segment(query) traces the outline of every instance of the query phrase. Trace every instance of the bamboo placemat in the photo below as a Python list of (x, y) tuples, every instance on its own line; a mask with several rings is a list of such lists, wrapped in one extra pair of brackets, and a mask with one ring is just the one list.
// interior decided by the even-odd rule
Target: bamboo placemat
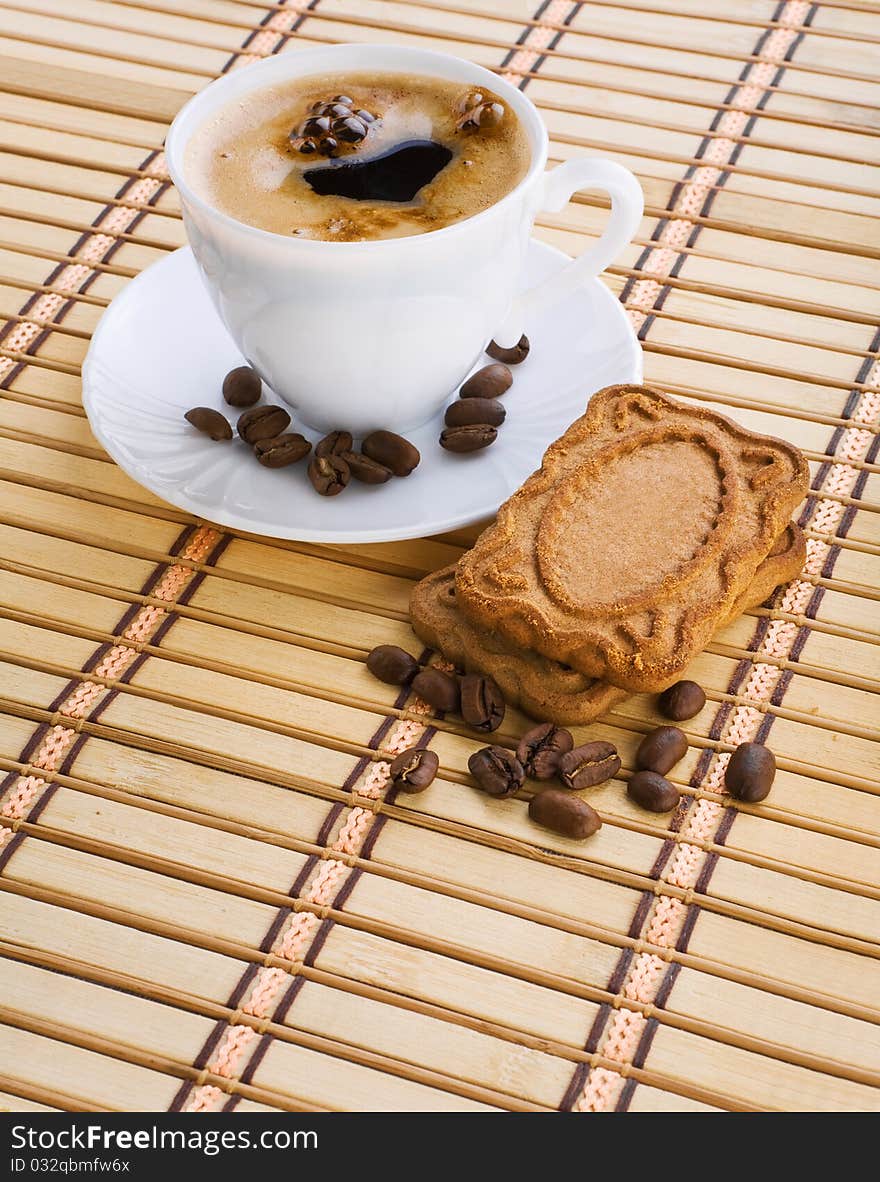
[[(880, 6), (867, 0), (732, 0), (715, 6), (674, 0), (323, 0), (270, 6), (259, 0), (0, 0), (0, 536), (0, 645), (3, 668), (0, 878), (2, 917), (0, 1108), (121, 1110), (475, 1109), (554, 1110), (864, 1109), (877, 1107), (880, 904), (878, 770), (880, 305), (877, 161), (880, 156)], [(605, 277), (630, 311), (644, 345), (647, 380), (802, 446), (814, 478), (802, 515), (810, 550), (803, 575), (722, 633), (693, 667), (711, 702), (690, 727), (691, 752), (675, 773), (685, 801), (672, 821), (631, 808), (619, 780), (594, 793), (606, 826), (585, 845), (555, 838), (529, 825), (522, 802), (492, 802), (467, 785), (474, 736), (370, 678), (362, 662), (377, 642), (414, 643), (405, 612), (411, 580), (454, 559), (473, 533), (390, 545), (331, 547), (258, 540), (195, 523), (130, 482), (91, 437), (80, 403), (79, 367), (102, 309), (135, 273), (185, 241), (160, 144), (180, 103), (219, 73), (314, 43), (387, 40), (454, 51), (513, 77), (543, 110), (556, 160), (584, 151), (609, 155), (639, 172), (648, 202), (639, 238)], [(720, 793), (725, 752), (747, 737), (768, 741), (781, 767), (773, 793), (761, 807), (734, 805)], [(418, 737), (439, 753), (442, 774), (425, 795), (398, 798), (388, 788), (386, 754)], [(603, 222), (601, 202), (585, 195), (539, 226), (540, 237), (575, 254)], [(587, 731), (617, 743), (628, 771), (652, 704), (635, 696)], [(502, 739), (512, 743), (525, 721), (509, 714)]]

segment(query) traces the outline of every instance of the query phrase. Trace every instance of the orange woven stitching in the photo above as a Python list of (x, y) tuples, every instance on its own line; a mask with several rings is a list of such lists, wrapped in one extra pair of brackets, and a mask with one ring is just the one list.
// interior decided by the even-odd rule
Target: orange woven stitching
[(187, 1102), (181, 1111), (190, 1112), (206, 1112), (218, 1110), (226, 1100), (225, 1093), (219, 1088), (213, 1085), (204, 1085), (194, 1089), (191, 1093)]
[(595, 1067), (590, 1072), (585, 1088), (571, 1110), (578, 1112), (595, 1112), (610, 1111), (615, 1108), (624, 1084), (624, 1079), (619, 1073), (603, 1067)]
[(209, 1062), (214, 1073), (225, 1078), (233, 1078), (237, 1073), (239, 1064), (251, 1046), (259, 1037), (258, 1032), (250, 1026), (242, 1025), (229, 1025)]
[(504, 70), (501, 76), (510, 81), (520, 79), (530, 72), (556, 36), (557, 29), (553, 27), (562, 24), (569, 15), (573, 7), (571, 0), (551, 0), (551, 2), (541, 13), (536, 24), (532, 26)]

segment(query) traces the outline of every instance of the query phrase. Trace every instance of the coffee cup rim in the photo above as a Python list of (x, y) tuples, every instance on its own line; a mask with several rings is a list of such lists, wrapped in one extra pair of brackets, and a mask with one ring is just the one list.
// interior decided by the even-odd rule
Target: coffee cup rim
[[(488, 218), (521, 195), (545, 169), (549, 145), (548, 131), (530, 98), (504, 78), (469, 60), (433, 50), (400, 45), (343, 43), (272, 55), (241, 70), (221, 75), (193, 96), (177, 113), (166, 136), (165, 151), (169, 175), (184, 201), (238, 232), (296, 250), (329, 248), (335, 251), (402, 248), (420, 242), (434, 242), (442, 235), (449, 236)], [(374, 67), (387, 73), (428, 71), (428, 75), (454, 81), (448, 70), (466, 68), (468, 85), (483, 85), (509, 102), (525, 126), (533, 155), (525, 176), (505, 196), (487, 208), (443, 227), (417, 234), (393, 238), (338, 242), (285, 235), (248, 224), (224, 212), (200, 195), (185, 178), (184, 156), (191, 138), (212, 112), (236, 96), (272, 85), (270, 78), (291, 80), (336, 69), (369, 70), (371, 58), (389, 59)], [(342, 61), (355, 53), (366, 60), (346, 66)], [(338, 68), (324, 64), (336, 58), (341, 59)]]

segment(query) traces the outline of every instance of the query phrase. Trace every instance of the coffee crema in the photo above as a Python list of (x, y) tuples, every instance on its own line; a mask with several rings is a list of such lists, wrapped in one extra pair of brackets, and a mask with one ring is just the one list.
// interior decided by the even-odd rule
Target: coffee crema
[(512, 108), (490, 91), (439, 78), (398, 74), (345, 73), (314, 76), (252, 91), (226, 105), (196, 131), (186, 148), (185, 174), (196, 191), (214, 207), (244, 223), (278, 234), (329, 241), (361, 241), (409, 236), (435, 230), (470, 217), (497, 203), (524, 178), (531, 160), (530, 140)]

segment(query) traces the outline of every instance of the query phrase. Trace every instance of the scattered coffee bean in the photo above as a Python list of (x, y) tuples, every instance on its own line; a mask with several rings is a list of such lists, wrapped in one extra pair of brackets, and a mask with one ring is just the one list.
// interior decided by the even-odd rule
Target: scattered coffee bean
[(445, 714), (458, 712), (460, 704), (460, 691), (458, 678), (435, 667), (426, 667), (419, 672), (412, 681), (412, 690), (420, 698)]
[(341, 95), (337, 95), (333, 97), (332, 102), (343, 105), (344, 107), (349, 108), (353, 105), (353, 99), (343, 94)]
[(364, 139), (367, 134), (367, 128), (363, 122), (352, 114), (338, 118), (333, 121), (332, 130), (339, 139), (347, 143), (357, 143)]
[(390, 469), (395, 476), (402, 477), (408, 476), (420, 463), (420, 453), (408, 440), (397, 434), (384, 430), (373, 431), (363, 440), (362, 451), (364, 455)]
[[(505, 109), (502, 103), (483, 101), (483, 95), (476, 92), (466, 98), (464, 107), (460, 104), (462, 112), (457, 123), (457, 130), (467, 132), (471, 132), (497, 126), (504, 117)], [(471, 102), (476, 96), (480, 99), (479, 103)]]
[(697, 715), (702, 709), (706, 701), (706, 695), (698, 684), (689, 680), (682, 680), (671, 686), (658, 697), (658, 707), (661, 713), (674, 721), (685, 721)]
[(480, 788), (490, 796), (499, 797), (508, 797), (515, 793), (522, 787), (525, 777), (524, 769), (514, 754), (505, 748), (497, 746), (491, 746), (473, 753), (468, 760), (468, 768)]
[(577, 796), (563, 790), (551, 788), (540, 791), (531, 800), (528, 807), (529, 817), (537, 823), (563, 836), (576, 839), (583, 839), (592, 835), (600, 829), (602, 824), (601, 817), (588, 803)]
[(744, 802), (756, 803), (765, 799), (770, 791), (776, 774), (776, 764), (773, 752), (763, 745), (755, 743), (742, 743), (732, 754), (725, 773), (725, 784), (731, 795)]
[(333, 455), (321, 457), (314, 456), (308, 467), (308, 476), (315, 490), (322, 496), (335, 496), (343, 491), (350, 481), (350, 471), (345, 461), (338, 456)]
[(494, 679), (476, 674), (465, 674), (460, 683), (461, 715), (466, 724), (474, 729), (487, 732), (494, 731), (500, 726), (505, 714), (506, 705), (501, 691)]
[(665, 775), (681, 760), (687, 751), (688, 745), (687, 737), (679, 728), (672, 726), (661, 726), (644, 737), (636, 751), (636, 767), (641, 770), (646, 770)]
[(440, 445), (446, 450), (458, 454), (465, 454), (484, 449), (492, 444), (497, 439), (497, 429), (487, 424), (473, 424), (466, 426), (444, 428), (439, 438)]
[(261, 397), (262, 384), (259, 375), (250, 366), (241, 366), (230, 371), (226, 376), (222, 385), (222, 393), (227, 404), (237, 408), (245, 408), (255, 405)]
[(596, 741), (580, 746), (561, 756), (558, 771), (559, 777), (568, 788), (578, 790), (599, 785), (614, 776), (620, 770), (621, 762), (615, 747), (608, 742)]
[(570, 731), (550, 723), (545, 723), (532, 728), (522, 738), (517, 748), (517, 756), (530, 778), (542, 781), (551, 779), (557, 772), (560, 759), (573, 748), (574, 741)]
[(499, 396), (509, 389), (512, 383), (512, 375), (508, 367), (500, 362), (485, 366), (466, 380), (460, 389), (459, 394), (460, 398), (494, 398)]
[(390, 765), (390, 773), (394, 787), (404, 792), (412, 794), (424, 791), (435, 779), (439, 765), (439, 758), (434, 751), (418, 748), (412, 748), (397, 755)]
[(506, 410), (502, 403), (494, 399), (474, 397), (465, 399), (460, 399), (450, 404), (445, 413), (445, 425), (450, 428), (483, 424), (498, 428), (503, 422), (506, 416)]
[(627, 793), (630, 798), (646, 810), (658, 813), (667, 813), (677, 806), (680, 797), (676, 787), (661, 775), (651, 770), (641, 770), (632, 775), (627, 785)]
[(259, 462), (263, 465), (270, 468), (280, 468), (299, 462), (311, 451), (311, 444), (305, 437), (298, 433), (289, 433), (266, 439), (258, 440), (254, 445), (254, 452)]
[(316, 115), (306, 120), (301, 129), (301, 134), (304, 136), (315, 137), (323, 135), (330, 131), (331, 125), (331, 119), (326, 115)]
[(484, 95), (478, 91), (472, 91), (465, 94), (458, 102), (457, 107), (458, 111), (462, 114), (479, 106), (485, 101)]
[(340, 454), (348, 465), (353, 477), (363, 483), (373, 485), (385, 483), (394, 475), (389, 468), (359, 453), (352, 451), (345, 451)]
[(338, 430), (330, 433), (320, 440), (315, 446), (315, 456), (320, 457), (331, 455), (340, 455), (351, 450), (353, 443), (352, 435), (346, 431)]
[(501, 347), (493, 340), (486, 349), (487, 354), (495, 360), (511, 365), (519, 364), (525, 360), (530, 350), (530, 342), (524, 334), (516, 345), (509, 347)]
[(315, 141), (307, 137), (298, 136), (298, 134), (292, 133), (290, 137), (290, 145), (293, 150), (303, 155), (314, 155), (317, 151), (317, 145)]
[(327, 135), (318, 141), (318, 150), (320, 154), (330, 157), (332, 157), (338, 148), (338, 142), (334, 137)]
[(482, 129), (499, 125), (504, 117), (505, 110), (502, 104), (497, 102), (483, 104), (478, 108), (477, 119), (478, 126)]
[(214, 441), (226, 441), (232, 438), (232, 427), (221, 413), (211, 408), (203, 407), (196, 407), (185, 413), (185, 419), (198, 430), (207, 435)]
[(237, 431), (241, 438), (252, 445), (261, 440), (275, 437), (284, 433), (291, 421), (289, 413), (279, 406), (259, 406), (247, 411), (238, 418), (237, 425)]
[(400, 647), (392, 645), (379, 645), (370, 652), (366, 660), (366, 667), (376, 678), (388, 684), (399, 685), (409, 684), (419, 671), (420, 666), (416, 659)]

